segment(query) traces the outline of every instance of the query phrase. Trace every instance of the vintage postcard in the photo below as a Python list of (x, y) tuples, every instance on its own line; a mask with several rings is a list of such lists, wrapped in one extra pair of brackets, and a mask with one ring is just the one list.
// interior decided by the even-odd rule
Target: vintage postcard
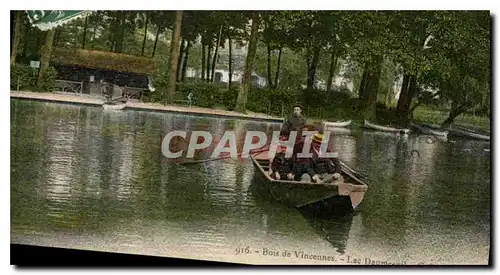
[[(400, 10), (268, 10), (11, 10), (10, 90), (10, 237), (12, 245), (46, 247), (256, 265), (349, 265), (353, 266), (470, 265), (490, 265), (491, 243), (491, 32), (492, 20), (490, 11)], [(18, 258), (13, 257), (10, 264), (18, 264)], [(91, 258), (82, 264), (95, 264)]]

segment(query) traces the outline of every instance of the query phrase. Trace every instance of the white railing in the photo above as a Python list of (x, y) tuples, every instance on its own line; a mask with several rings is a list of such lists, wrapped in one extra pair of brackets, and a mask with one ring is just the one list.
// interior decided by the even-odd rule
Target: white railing
[(82, 94), (83, 90), (83, 82), (79, 82), (63, 80), (56, 80), (56, 87), (59, 91), (63, 92), (67, 92), (72, 93)]
[(125, 86), (124, 89), (124, 93), (123, 95), (128, 98), (129, 98), (133, 97), (138, 96), (138, 99), (141, 99), (144, 91), (144, 89), (140, 88), (131, 87)]

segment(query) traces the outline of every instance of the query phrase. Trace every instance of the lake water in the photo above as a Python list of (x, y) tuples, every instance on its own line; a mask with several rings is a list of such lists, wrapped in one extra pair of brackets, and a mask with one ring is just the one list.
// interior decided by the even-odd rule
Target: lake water
[(160, 141), (168, 131), (208, 129), (219, 134), (229, 128), (244, 136), (246, 130), (277, 130), (280, 124), (135, 111), (105, 111), (97, 107), (56, 104), (11, 99), (11, 242), (15, 243), (186, 258), (249, 263), (358, 264), (460, 264), (488, 264), (490, 233), (491, 168), (489, 143), (469, 140), (446, 142), (413, 135), (406, 137), (367, 131), (361, 131), (348, 135), (340, 133), (334, 136), (334, 146), (342, 160), (368, 177), (369, 188), (364, 200), (353, 216), (320, 218), (310, 213), (304, 213), (271, 200), (252, 183), (254, 169), (250, 161), (215, 161), (197, 165), (183, 166), (166, 163), (160, 151)]

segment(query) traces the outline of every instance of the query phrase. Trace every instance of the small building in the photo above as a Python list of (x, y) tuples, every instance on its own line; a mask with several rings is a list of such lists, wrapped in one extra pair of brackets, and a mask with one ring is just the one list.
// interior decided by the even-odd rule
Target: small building
[(57, 84), (61, 90), (66, 91), (89, 94), (101, 94), (101, 86), (102, 82), (111, 83), (125, 89), (126, 94), (138, 94), (139, 98), (144, 92), (155, 91), (151, 76), (156, 70), (156, 63), (152, 58), (148, 58), (116, 53), (81, 49), (74, 49), (54, 48), (51, 61), (56, 69), (58, 74)]
[[(214, 75), (214, 83), (229, 83), (229, 71), (224, 69), (216, 69)], [(257, 73), (253, 72), (251, 78), (251, 85), (255, 87), (265, 87), (267, 83), (266, 78), (259, 76)], [(186, 68), (186, 77), (191, 78), (201, 78), (201, 69)], [(243, 71), (233, 71), (231, 81), (234, 83), (241, 83), (243, 76)]]

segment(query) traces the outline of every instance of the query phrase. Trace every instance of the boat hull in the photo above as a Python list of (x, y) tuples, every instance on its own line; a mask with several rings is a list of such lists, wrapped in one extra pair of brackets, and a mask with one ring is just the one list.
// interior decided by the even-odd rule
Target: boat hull
[(125, 108), (126, 106), (126, 104), (103, 104), (103, 108), (106, 110), (121, 110)]
[(376, 130), (379, 131), (397, 133), (404, 134), (408, 134), (412, 131), (409, 129), (403, 129), (390, 127), (378, 125), (371, 123), (366, 120), (364, 122), (364, 127), (370, 129)]
[(350, 119), (349, 121), (337, 122), (331, 122), (325, 121), (322, 123), (324, 128), (339, 128), (348, 127), (352, 122)]
[(344, 182), (329, 184), (307, 183), (295, 181), (275, 180), (269, 177), (267, 168), (269, 164), (269, 160), (265, 157), (253, 156), (251, 158), (255, 169), (254, 180), (263, 187), (270, 195), (274, 199), (292, 207), (301, 208), (313, 208), (323, 212), (342, 213), (354, 211), (362, 201), (367, 190), (368, 186), (343, 167), (341, 175), (344, 177)]
[(481, 140), (490, 141), (490, 136), (480, 134), (464, 130), (456, 128), (451, 128), (449, 131), (452, 135), (461, 137), (477, 139)]
[(432, 135), (440, 137), (447, 138), (448, 134), (448, 131), (442, 131), (436, 130), (426, 126), (412, 123), (411, 126), (421, 132), (425, 134)]

